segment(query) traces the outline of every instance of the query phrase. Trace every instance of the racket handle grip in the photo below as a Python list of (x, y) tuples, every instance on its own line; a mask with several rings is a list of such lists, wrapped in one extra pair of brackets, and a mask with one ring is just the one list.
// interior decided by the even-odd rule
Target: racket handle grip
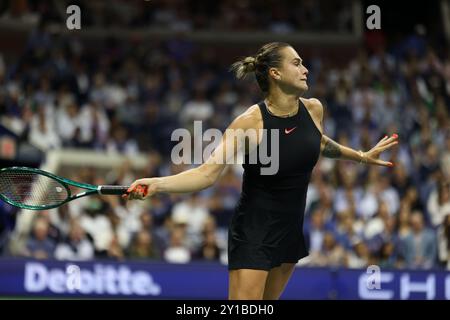
[(98, 187), (98, 190), (99, 194), (106, 195), (121, 195), (129, 193), (127, 191), (129, 187), (130, 186), (126, 186), (108, 185), (102, 185)]

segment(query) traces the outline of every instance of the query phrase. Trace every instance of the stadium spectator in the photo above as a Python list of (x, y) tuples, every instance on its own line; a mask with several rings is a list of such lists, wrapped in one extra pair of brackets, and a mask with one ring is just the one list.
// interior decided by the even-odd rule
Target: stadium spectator
[(33, 225), (32, 233), (26, 243), (26, 247), (22, 255), (38, 259), (48, 259), (53, 258), (54, 253), (55, 249), (55, 241), (50, 237), (49, 232), (50, 225), (47, 217), (39, 216), (35, 218)]
[(187, 221), (187, 233), (194, 243), (193, 244), (194, 247), (198, 246), (201, 241), (201, 232), (206, 220), (210, 214), (205, 201), (201, 197), (199, 193), (195, 193), (190, 195), (184, 200), (179, 202), (173, 207), (172, 214), (172, 219), (175, 221)]
[(221, 256), (221, 251), (217, 243), (216, 235), (214, 230), (210, 231), (206, 230), (202, 233), (203, 237), (202, 242), (199, 249), (192, 255), (193, 260), (215, 261), (219, 263)]
[(436, 236), (429, 228), (425, 228), (423, 214), (418, 211), (412, 213), (410, 218), (411, 222), (411, 232), (402, 241), (403, 253), (405, 258), (406, 266), (410, 268), (428, 269), (433, 267), (436, 263), (437, 251)]
[(152, 233), (148, 230), (142, 230), (137, 233), (132, 241), (130, 246), (128, 250), (128, 257), (132, 259), (156, 259), (160, 258), (160, 254), (154, 242)]
[(437, 233), (438, 237), (438, 255), (439, 261), (442, 266), (448, 270), (450, 270), (450, 214), (447, 214), (444, 218), (443, 224), (439, 226)]
[(187, 222), (183, 217), (182, 221), (181, 218), (177, 218), (178, 220), (174, 221), (174, 225), (171, 230), (170, 235), (170, 241), (169, 245), (166, 249), (163, 254), (164, 260), (170, 263), (188, 263), (191, 259), (191, 253), (189, 247), (187, 243), (186, 234), (186, 228), (185, 226)]
[(309, 258), (309, 265), (314, 266), (320, 266), (341, 267), (346, 265), (346, 252), (342, 245), (336, 242), (335, 235), (331, 232), (327, 231), (324, 235), (323, 240), (323, 244), (320, 250), (321, 251), (311, 252)]
[(445, 217), (450, 214), (450, 184), (447, 179), (447, 181), (440, 180), (436, 187), (431, 193), (428, 199), (427, 208), (430, 218), (433, 227), (437, 227), (443, 223)]
[(55, 251), (55, 258), (59, 260), (81, 261), (86, 260), (90, 260), (94, 258), (94, 247), (90, 239), (86, 235), (83, 229), (80, 225), (78, 221), (73, 220), (71, 226), (67, 240), (57, 245)]
[(364, 241), (358, 241), (353, 244), (353, 246), (354, 250), (349, 252), (348, 251), (346, 262), (346, 267), (351, 268), (366, 268), (372, 262), (370, 253), (366, 244)]

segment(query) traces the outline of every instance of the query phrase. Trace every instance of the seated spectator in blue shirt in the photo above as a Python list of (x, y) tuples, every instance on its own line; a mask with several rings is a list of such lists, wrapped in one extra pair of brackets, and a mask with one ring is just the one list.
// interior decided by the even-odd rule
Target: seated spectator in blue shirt
[(45, 259), (52, 258), (54, 253), (55, 247), (54, 241), (50, 238), (49, 233), (49, 222), (46, 217), (42, 217), (38, 216), (35, 220), (33, 226), (32, 234), (27, 241), (25, 250), (24, 255), (38, 259)]
[(402, 240), (403, 244), (402, 246), (404, 258), (406, 263), (406, 267), (411, 268), (428, 269), (435, 266), (437, 251), (437, 247), (436, 236), (434, 232), (424, 226), (424, 219), (422, 213), (419, 211), (414, 211), (411, 216), (411, 232)]
[(334, 231), (332, 227), (325, 222), (324, 212), (320, 209), (316, 209), (312, 214), (310, 220), (307, 220), (304, 227), (305, 235), (305, 240), (308, 248), (311, 253), (320, 251), (322, 247), (326, 231)]

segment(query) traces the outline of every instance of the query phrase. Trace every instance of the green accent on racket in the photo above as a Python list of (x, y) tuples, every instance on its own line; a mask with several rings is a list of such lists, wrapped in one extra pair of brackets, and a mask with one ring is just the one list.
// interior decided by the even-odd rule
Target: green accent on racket
[[(108, 195), (120, 195), (127, 194), (128, 186), (102, 185), (97, 186), (89, 184), (76, 182), (39, 169), (26, 167), (9, 167), (0, 170), (0, 198), (9, 204), (23, 209), (36, 210), (45, 210), (58, 207), (70, 201), (83, 197), (97, 194)], [(87, 191), (72, 195), (69, 186), (85, 189)]]

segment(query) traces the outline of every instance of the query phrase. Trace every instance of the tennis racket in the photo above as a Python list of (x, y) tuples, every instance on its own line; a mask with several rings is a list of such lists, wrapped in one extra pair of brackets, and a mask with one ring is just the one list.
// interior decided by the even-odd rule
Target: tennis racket
[[(102, 185), (94, 185), (76, 182), (69, 179), (63, 178), (42, 170), (28, 167), (9, 167), (0, 170), (0, 198), (9, 204), (23, 209), (36, 210), (45, 210), (58, 207), (68, 202), (82, 197), (99, 194), (104, 195), (120, 195), (127, 194), (128, 186)], [(84, 189), (86, 191), (76, 194), (72, 194), (70, 186)]]

